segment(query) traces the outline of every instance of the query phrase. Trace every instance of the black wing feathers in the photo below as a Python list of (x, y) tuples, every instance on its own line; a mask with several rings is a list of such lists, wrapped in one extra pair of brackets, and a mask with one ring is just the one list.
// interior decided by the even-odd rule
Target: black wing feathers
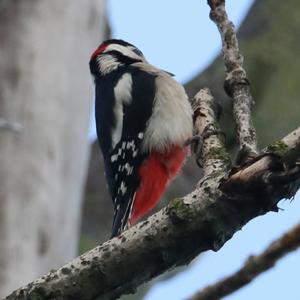
[[(139, 185), (139, 180), (138, 171), (139, 167), (147, 157), (148, 153), (142, 153), (140, 150), (146, 125), (152, 113), (152, 109), (155, 95), (155, 76), (135, 68), (128, 69), (132, 76), (132, 101), (128, 104), (123, 104), (123, 126), (121, 138), (113, 149), (110, 148), (111, 142), (103, 140), (103, 136), (111, 136), (111, 132), (116, 122), (111, 102), (115, 101), (113, 92), (114, 86), (108, 87), (108, 82), (99, 86), (99, 96), (101, 100), (96, 103), (97, 132), (101, 148), (106, 161), (105, 168), (108, 183), (111, 195), (113, 200), (115, 213), (113, 223), (112, 236), (118, 235), (122, 229), (126, 226), (135, 193)], [(108, 80), (110, 84), (116, 85), (121, 75), (116, 79), (112, 80)]]
[(112, 172), (110, 165), (110, 161), (111, 143), (112, 145), (111, 131), (115, 126), (116, 122), (113, 111), (114, 101), (115, 103), (114, 92), (114, 86), (119, 79), (110, 75), (102, 79), (97, 78), (95, 82), (95, 97), (96, 101), (95, 106), (95, 111), (96, 129), (99, 143), (102, 153), (104, 159), (107, 182), (110, 194), (113, 196), (115, 185)]

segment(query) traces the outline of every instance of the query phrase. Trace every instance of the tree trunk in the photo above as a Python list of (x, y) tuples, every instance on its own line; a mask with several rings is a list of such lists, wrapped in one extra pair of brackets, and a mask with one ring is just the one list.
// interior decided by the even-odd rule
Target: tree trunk
[(81, 1), (77, 0), (27, 1), (10, 0), (0, 2), (0, 148), (0, 298), (17, 287), (66, 262), (76, 256), (79, 230), (82, 187), (85, 175), (88, 150), (88, 133), (91, 105), (93, 97), (92, 81), (89, 76), (88, 63), (90, 53), (106, 35), (107, 30), (105, 0)]

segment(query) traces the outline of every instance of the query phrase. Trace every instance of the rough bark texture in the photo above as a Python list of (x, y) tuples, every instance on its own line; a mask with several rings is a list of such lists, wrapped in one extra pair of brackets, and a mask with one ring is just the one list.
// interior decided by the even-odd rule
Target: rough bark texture
[(0, 163), (0, 297), (25, 283), (73, 258), (77, 252), (78, 235), (80, 216), (82, 185), (85, 174), (88, 149), (88, 141), (87, 137), (92, 99), (92, 82), (89, 77), (88, 62), (90, 53), (104, 37), (106, 32), (105, 1), (53, 0), (27, 1), (11, 0), (0, 3)]
[(228, 95), (232, 97), (233, 101), (233, 113), (236, 125), (237, 132), (236, 133), (239, 147), (239, 151), (253, 155), (257, 155), (257, 150), (256, 133), (252, 123), (251, 107), (252, 103), (252, 97), (250, 93), (249, 82), (243, 64), (243, 57), (240, 52), (234, 26), (233, 24), (228, 18), (225, 8), (225, 1), (217, 0), (219, 1), (207, 1), (211, 3), (211, 8), (210, 17), (217, 26), (221, 35), (222, 43), (222, 50), (226, 71), (226, 75), (224, 87)]
[(203, 156), (205, 171), (205, 175), (198, 185), (195, 191), (183, 198), (176, 198), (166, 207), (143, 222), (138, 224), (126, 231), (121, 235), (82, 255), (58, 270), (53, 271), (32, 283), (16, 291), (5, 299), (9, 300), (52, 299), (115, 299), (125, 293), (132, 293), (138, 285), (176, 266), (188, 263), (198, 254), (208, 249), (217, 250), (238, 230), (251, 219), (268, 211), (277, 209), (277, 202), (284, 197), (288, 198), (294, 195), (300, 185), (300, 171), (295, 162), (289, 169), (285, 169), (283, 158), (296, 151), (299, 159), (300, 127), (279, 143), (284, 149), (280, 156), (272, 153), (264, 155), (241, 167), (230, 170), (230, 159), (223, 146), (216, 130), (216, 125), (213, 108), (212, 96), (205, 90), (197, 94), (195, 103), (200, 119), (195, 122), (199, 134), (203, 133), (208, 125), (212, 130), (211, 134), (204, 137)]

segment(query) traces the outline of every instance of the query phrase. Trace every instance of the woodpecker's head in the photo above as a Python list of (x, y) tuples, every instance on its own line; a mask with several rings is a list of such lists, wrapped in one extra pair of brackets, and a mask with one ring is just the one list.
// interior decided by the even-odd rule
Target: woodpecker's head
[(111, 39), (103, 42), (94, 52), (91, 57), (90, 62), (90, 68), (91, 72), (95, 77), (99, 77), (104, 76), (108, 74), (121, 67), (127, 66), (133, 63), (138, 62), (145, 61), (143, 54), (138, 48), (131, 44), (125, 41), (116, 39)]

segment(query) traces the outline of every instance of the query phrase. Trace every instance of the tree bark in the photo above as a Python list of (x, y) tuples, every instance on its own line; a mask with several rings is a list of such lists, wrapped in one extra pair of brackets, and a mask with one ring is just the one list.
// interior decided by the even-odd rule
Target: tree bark
[(0, 11), (0, 145), (0, 297), (25, 283), (73, 258), (77, 254), (82, 189), (86, 170), (88, 151), (88, 132), (92, 99), (92, 82), (89, 76), (88, 63), (90, 53), (106, 35), (107, 28), (105, 0), (80, 1), (76, 0), (39, 0), (31, 0), (25, 1), (12, 0), (1, 2)]

